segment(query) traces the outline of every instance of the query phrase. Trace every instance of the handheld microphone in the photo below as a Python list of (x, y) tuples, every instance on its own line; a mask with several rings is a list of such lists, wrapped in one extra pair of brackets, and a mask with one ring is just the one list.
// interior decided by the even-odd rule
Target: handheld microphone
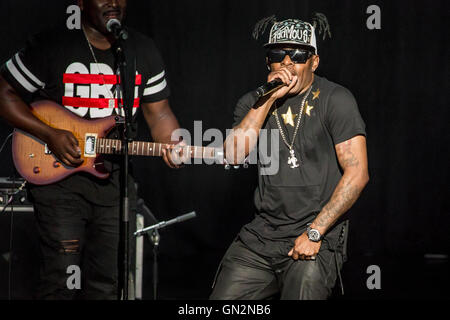
[(116, 19), (110, 19), (106, 24), (107, 31), (113, 34), (116, 39), (120, 39), (124, 40), (128, 39), (128, 34), (126, 30), (124, 30), (122, 26), (120, 21)]
[(275, 79), (263, 85), (262, 85), (256, 89), (256, 95), (260, 98), (278, 89), (283, 86), (284, 86), (284, 83), (279, 79)]

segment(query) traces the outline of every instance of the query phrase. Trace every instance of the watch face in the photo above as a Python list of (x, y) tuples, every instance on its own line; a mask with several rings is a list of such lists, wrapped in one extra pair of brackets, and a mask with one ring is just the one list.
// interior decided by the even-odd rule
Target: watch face
[(320, 235), (319, 231), (315, 230), (316, 229), (312, 229), (310, 230), (309, 230), (308, 234), (308, 238), (312, 241), (318, 242), (320, 239)]

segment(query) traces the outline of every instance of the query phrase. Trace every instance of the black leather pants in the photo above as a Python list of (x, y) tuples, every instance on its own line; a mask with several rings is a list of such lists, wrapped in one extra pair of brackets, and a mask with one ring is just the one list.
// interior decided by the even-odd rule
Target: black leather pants
[(290, 257), (276, 259), (264, 257), (252, 251), (237, 238), (228, 249), (219, 267), (213, 286), (213, 291), (209, 299), (218, 300), (258, 300), (276, 298), (287, 300), (321, 300), (326, 299), (330, 296), (343, 263), (343, 253), (326, 249), (319, 251), (315, 261), (294, 260)]

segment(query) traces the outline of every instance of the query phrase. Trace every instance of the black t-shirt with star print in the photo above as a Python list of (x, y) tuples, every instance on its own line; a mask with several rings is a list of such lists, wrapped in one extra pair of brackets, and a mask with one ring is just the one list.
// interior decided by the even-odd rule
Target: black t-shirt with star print
[[(349, 90), (316, 74), (311, 91), (306, 99), (298, 130), (293, 145), (294, 155), (299, 166), (291, 169), (292, 162), (288, 163), (291, 154), (288, 147), (283, 141), (281, 134), (270, 137), (278, 127), (274, 110), (270, 111), (263, 127), (267, 133), (265, 137), (262, 132), (259, 137), (258, 172), (258, 186), (254, 195), (255, 206), (257, 211), (254, 219), (240, 230), (239, 236), (246, 245), (263, 255), (270, 257), (285, 257), (293, 245), (295, 239), (305, 231), (308, 223), (312, 222), (331, 197), (342, 175), (335, 151), (335, 145), (345, 141), (357, 135), (365, 135), (365, 124), (360, 114), (354, 97)], [(276, 106), (279, 122), (288, 144), (291, 144), (298, 120), (301, 106), (305, 94), (277, 101)], [(257, 101), (257, 97), (250, 91), (239, 100), (235, 109), (233, 127), (238, 125)], [(337, 239), (343, 219), (324, 235), (328, 241), (324, 241), (321, 249), (325, 249)]]

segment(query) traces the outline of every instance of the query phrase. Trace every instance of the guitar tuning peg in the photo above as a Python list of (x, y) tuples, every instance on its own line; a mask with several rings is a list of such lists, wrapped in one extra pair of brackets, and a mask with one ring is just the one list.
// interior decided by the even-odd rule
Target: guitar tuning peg
[(232, 167), (228, 164), (225, 164), (224, 166), (225, 170), (228, 170)]
[(243, 168), (247, 169), (249, 166), (247, 162), (246, 161), (243, 165)]
[(239, 169), (240, 166), (238, 165), (233, 166), (234, 169)]

